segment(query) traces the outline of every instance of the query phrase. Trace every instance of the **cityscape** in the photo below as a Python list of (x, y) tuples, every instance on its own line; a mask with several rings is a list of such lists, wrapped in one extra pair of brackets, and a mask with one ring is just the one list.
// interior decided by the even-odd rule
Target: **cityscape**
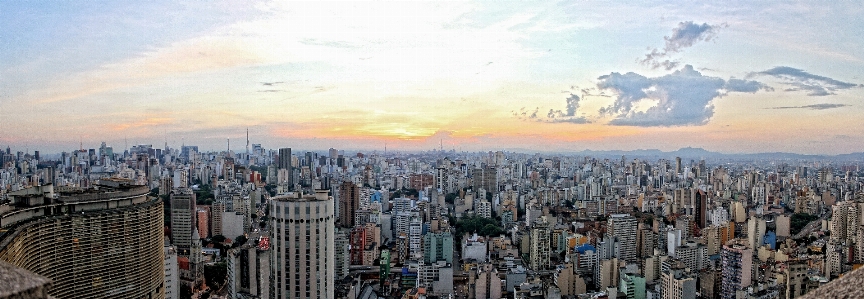
[(504, 1), (419, 2), (157, 1), (139, 3), (0, 1), (0, 178), (0, 299), (46, 298), (239, 299), (326, 298), (353, 299), (765, 299), (864, 298), (864, 128), (864, 32), (864, 11), (858, 3), (685, 2)]
[(178, 148), (137, 145), (118, 151), (104, 143), (97, 148), (63, 152), (55, 159), (8, 149), (3, 152), (0, 259), (52, 281), (43, 290), (56, 298), (660, 298), (798, 298), (857, 268), (864, 258), (864, 198), (860, 155), (818, 156), (790, 155), (778, 158), (720, 154), (690, 147), (671, 152), (597, 152), (593, 156), (505, 152), (460, 152), (439, 149), (421, 152), (298, 151), (291, 148), (266, 149), (247, 140), (245, 148), (214, 152), (187, 145)]

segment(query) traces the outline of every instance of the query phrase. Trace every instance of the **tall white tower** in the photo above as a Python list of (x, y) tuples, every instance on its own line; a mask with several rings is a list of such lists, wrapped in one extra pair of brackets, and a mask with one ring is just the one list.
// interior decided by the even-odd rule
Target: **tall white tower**
[(335, 229), (334, 200), (327, 194), (328, 190), (318, 190), (315, 195), (302, 196), (298, 193), (274, 197), (270, 202), (272, 237), (271, 276), (275, 298), (334, 298), (335, 294)]

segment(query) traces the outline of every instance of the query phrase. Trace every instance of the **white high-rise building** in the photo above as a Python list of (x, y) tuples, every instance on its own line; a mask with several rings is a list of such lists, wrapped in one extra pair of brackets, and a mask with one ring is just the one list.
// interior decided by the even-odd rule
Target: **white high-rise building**
[(628, 214), (613, 214), (609, 216), (608, 221), (607, 232), (618, 240), (618, 258), (630, 262), (637, 262), (636, 245), (636, 240), (637, 220), (632, 216)]
[(327, 195), (327, 190), (318, 190), (314, 196), (310, 195), (302, 196), (298, 194), (274, 197), (270, 200), (272, 244), (272, 251), (270, 272), (275, 298), (335, 298), (334, 278), (335, 274), (335, 208), (333, 199)]
[(178, 257), (177, 252), (174, 246), (166, 243), (164, 249), (164, 260), (165, 282), (165, 286), (164, 290), (166, 299), (175, 299), (179, 298), (180, 288), (179, 282), (180, 280), (179, 274)]

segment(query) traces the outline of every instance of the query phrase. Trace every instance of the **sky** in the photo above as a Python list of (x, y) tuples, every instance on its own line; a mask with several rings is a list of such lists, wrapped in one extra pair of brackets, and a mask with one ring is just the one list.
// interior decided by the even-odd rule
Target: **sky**
[(712, 2), (619, 1), (347, 2), (209, 1), (164, 2), (92, 1), (1, 1), (0, 10), (0, 144), (18, 150), (55, 152), (97, 147), (103, 141), (116, 149), (137, 144), (178, 147), (183, 144), (210, 150), (244, 149), (247, 129), (251, 141), (267, 148), (401, 150), (453, 149), (459, 151), (513, 150), (554, 151), (661, 149), (667, 151), (690, 146), (725, 153), (786, 152), (813, 154), (864, 152), (864, 17), (864, 8), (853, 1), (803, 2), (734, 1)]

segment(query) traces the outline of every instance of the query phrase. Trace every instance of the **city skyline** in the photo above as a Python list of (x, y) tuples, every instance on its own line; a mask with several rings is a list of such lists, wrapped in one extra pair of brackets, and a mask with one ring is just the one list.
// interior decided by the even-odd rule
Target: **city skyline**
[(107, 142), (115, 147), (139, 144), (197, 145), (209, 150), (226, 148), (228, 138), (238, 141), (232, 149), (244, 148), (247, 127), (252, 141), (268, 148), (331, 148), (411, 150), (437, 149), (471, 151), (514, 148), (545, 151), (661, 149), (666, 152), (689, 146), (725, 153), (786, 152), (809, 154), (859, 153), (864, 134), (858, 101), (863, 96), (864, 35), (843, 28), (861, 28), (861, 8), (853, 3), (725, 3), (720, 6), (696, 3), (486, 3), (238, 3), (176, 4), (65, 3), (52, 5), (29, 2), (1, 4), (3, 31), (0, 38), (0, 145), (52, 153), (68, 150), (68, 144)]

